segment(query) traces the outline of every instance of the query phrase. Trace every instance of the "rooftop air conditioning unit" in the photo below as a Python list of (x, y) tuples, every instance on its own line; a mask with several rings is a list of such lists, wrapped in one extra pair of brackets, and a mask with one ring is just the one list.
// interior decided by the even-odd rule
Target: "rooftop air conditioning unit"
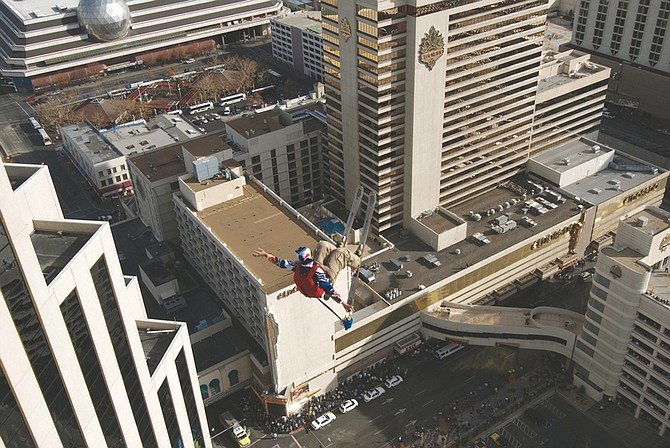
[(646, 227), (648, 223), (648, 218), (643, 216), (639, 217), (638, 216), (637, 223), (638, 227)]

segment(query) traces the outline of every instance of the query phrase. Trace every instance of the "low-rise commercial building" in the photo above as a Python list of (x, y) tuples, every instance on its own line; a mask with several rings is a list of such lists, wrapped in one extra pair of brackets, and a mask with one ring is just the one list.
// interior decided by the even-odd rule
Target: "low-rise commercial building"
[(94, 189), (101, 198), (116, 195), (124, 195), (133, 193), (133, 187), (127, 164), (127, 157), (155, 149), (181, 141), (186, 141), (202, 134), (197, 130), (176, 116), (161, 115), (150, 121), (140, 120), (116, 126), (108, 130), (98, 130), (88, 122), (62, 127), (60, 131), (63, 141), (63, 151), (68, 156), (80, 173)]

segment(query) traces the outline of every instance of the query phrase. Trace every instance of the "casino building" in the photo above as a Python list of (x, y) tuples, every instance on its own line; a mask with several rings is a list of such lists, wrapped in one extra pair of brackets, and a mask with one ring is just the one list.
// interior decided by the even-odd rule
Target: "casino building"
[[(29, 90), (35, 87), (49, 85), (55, 81), (79, 79), (103, 71), (108, 65), (137, 61), (144, 54), (164, 49), (177, 48), (186, 56), (192, 53), (213, 49), (219, 44), (268, 34), (270, 18), (276, 16), (283, 6), (281, 0), (261, 0), (222, 2), (211, 0), (196, 2), (186, 2), (175, 0), (126, 1), (122, 0), (64, 0), (52, 3), (35, 0), (18, 1), (0, 0), (0, 72), (3, 84), (12, 83), (20, 90)], [(58, 73), (66, 75), (56, 79)]]

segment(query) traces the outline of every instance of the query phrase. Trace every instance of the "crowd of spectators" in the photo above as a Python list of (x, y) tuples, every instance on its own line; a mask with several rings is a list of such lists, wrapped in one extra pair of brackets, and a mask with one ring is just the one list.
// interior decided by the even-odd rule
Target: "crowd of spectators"
[(343, 381), (335, 388), (322, 395), (309, 398), (298, 413), (287, 416), (274, 417), (265, 412), (256, 397), (250, 393), (243, 396), (238, 404), (245, 414), (263, 426), (266, 431), (271, 434), (276, 433), (283, 434), (290, 433), (304, 427), (309, 431), (309, 423), (324, 413), (335, 408), (348, 399), (355, 398), (360, 402), (364, 393), (370, 389), (383, 383), (387, 378), (397, 374), (407, 374), (406, 370), (401, 372), (397, 363), (392, 360), (382, 360), (364, 371), (356, 374)]
[[(423, 422), (408, 430), (388, 446), (398, 448), (441, 448), (457, 440), (464, 442), (471, 439), (484, 429), (494, 424), (509, 412), (542, 392), (560, 370), (560, 365), (547, 360), (541, 367), (532, 371), (524, 371), (523, 365), (517, 370), (504, 373), (483, 383), (463, 390), (463, 396), (454, 402), (446, 404), (444, 409), (434, 416), (431, 422)], [(324, 394), (307, 399), (299, 412), (289, 416), (274, 417), (264, 411), (258, 399), (250, 393), (242, 396), (238, 405), (250, 419), (261, 425), (265, 432), (276, 438), (278, 434), (288, 434), (303, 428), (309, 432), (311, 421), (328, 411), (337, 408), (343, 401), (354, 398), (362, 402), (362, 395), (372, 388), (380, 385), (389, 377), (398, 374), (404, 377), (411, 373), (406, 366), (413, 364), (418, 365), (428, 357), (432, 357), (440, 341), (433, 341), (423, 344), (403, 356), (380, 361), (364, 371), (353, 375), (340, 383), (338, 387)]]

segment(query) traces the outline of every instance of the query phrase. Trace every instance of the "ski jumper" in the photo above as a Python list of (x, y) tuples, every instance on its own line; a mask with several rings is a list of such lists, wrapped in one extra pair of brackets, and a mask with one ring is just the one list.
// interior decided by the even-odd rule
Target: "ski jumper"
[[(269, 260), (281, 268), (294, 271), (294, 281), (300, 292), (308, 297), (315, 298), (320, 298), (324, 293), (328, 296), (338, 296), (328, 276), (323, 269), (318, 263), (314, 263), (310, 266), (302, 266), (296, 261), (284, 259), (272, 256)], [(309, 269), (309, 276), (301, 275), (301, 271)], [(305, 288), (304, 293), (301, 287)]]
[(314, 298), (318, 298), (322, 297), (325, 291), (321, 288), (315, 271), (321, 267), (314, 262), (311, 268), (304, 267), (296, 268), (294, 271), (294, 282), (301, 293), (307, 297)]

